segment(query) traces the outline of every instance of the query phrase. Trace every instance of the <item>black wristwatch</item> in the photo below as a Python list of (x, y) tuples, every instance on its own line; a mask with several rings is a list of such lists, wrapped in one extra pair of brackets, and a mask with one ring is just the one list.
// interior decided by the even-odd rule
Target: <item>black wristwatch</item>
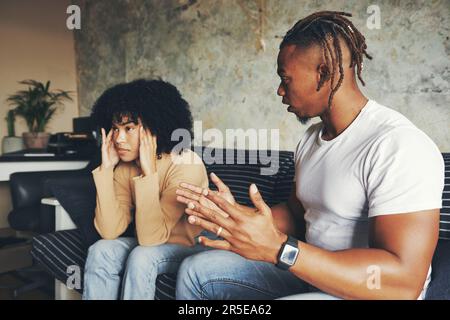
[(282, 245), (278, 254), (276, 266), (281, 269), (286, 270), (287, 270), (294, 265), (297, 259), (299, 252), (298, 244), (298, 240), (292, 236), (288, 236), (288, 238), (286, 242)]

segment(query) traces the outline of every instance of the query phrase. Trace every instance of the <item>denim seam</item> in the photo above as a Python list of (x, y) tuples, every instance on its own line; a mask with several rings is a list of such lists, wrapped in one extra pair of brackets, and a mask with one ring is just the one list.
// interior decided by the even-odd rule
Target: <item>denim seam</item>
[[(158, 268), (159, 264), (167, 262), (180, 262), (180, 265), (184, 259), (177, 259), (171, 258), (168, 258), (164, 259), (158, 260), (157, 265), (157, 270), (155, 271), (158, 271)], [(155, 278), (155, 295), (156, 293), (156, 278), (159, 276), (158, 272)], [(144, 296), (147, 296), (148, 291), (149, 287), (148, 285), (146, 290)], [(148, 284), (150, 282), (148, 278), (147, 281)]]
[(232, 284), (251, 289), (267, 295), (270, 296), (275, 299), (277, 296), (273, 294), (268, 291), (258, 288), (253, 285), (243, 282), (236, 281), (235, 279), (221, 278), (209, 280), (208, 281), (201, 285), (201, 299), (207, 298), (206, 297), (206, 292), (205, 288), (208, 284), (215, 283), (223, 283)]

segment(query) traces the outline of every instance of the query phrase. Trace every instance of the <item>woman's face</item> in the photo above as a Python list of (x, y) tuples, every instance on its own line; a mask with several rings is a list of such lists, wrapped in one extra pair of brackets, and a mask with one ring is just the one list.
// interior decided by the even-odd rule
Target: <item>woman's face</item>
[(128, 119), (129, 117), (123, 116), (120, 123), (113, 122), (112, 126), (113, 134), (112, 139), (113, 139), (115, 148), (118, 154), (121, 161), (126, 162), (130, 162), (139, 159), (139, 145), (140, 141), (139, 132), (139, 128), (141, 124), (141, 120), (138, 120), (138, 125)]

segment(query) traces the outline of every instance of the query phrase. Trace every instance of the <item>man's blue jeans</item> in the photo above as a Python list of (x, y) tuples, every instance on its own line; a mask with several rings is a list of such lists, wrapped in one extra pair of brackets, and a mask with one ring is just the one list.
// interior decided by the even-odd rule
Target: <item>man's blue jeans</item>
[(286, 299), (337, 299), (334, 297), (326, 294), (311, 286), (288, 271), (281, 270), (271, 263), (255, 261), (246, 259), (237, 254), (228, 251), (217, 250), (201, 252), (186, 258), (180, 266), (177, 279), (176, 296), (179, 300), (228, 300), (275, 299), (290, 296)]
[(89, 248), (85, 267), (83, 299), (107, 299), (111, 300), (118, 299), (154, 299), (156, 287), (156, 279), (159, 274), (168, 273), (176, 273), (184, 258), (188, 256), (209, 249), (203, 245), (197, 244), (191, 247), (174, 244), (165, 244), (154, 246), (138, 246), (135, 238), (122, 237), (114, 240), (99, 240)]

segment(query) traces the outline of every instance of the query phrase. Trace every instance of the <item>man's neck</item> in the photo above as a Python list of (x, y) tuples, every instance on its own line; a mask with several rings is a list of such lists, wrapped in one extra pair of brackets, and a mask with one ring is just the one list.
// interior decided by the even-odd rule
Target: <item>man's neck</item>
[(328, 110), (320, 117), (324, 126), (322, 139), (327, 140), (332, 140), (344, 131), (357, 117), (362, 109), (366, 104), (368, 100), (359, 89), (355, 90), (347, 90), (339, 92), (339, 90), (333, 98), (331, 110)]

